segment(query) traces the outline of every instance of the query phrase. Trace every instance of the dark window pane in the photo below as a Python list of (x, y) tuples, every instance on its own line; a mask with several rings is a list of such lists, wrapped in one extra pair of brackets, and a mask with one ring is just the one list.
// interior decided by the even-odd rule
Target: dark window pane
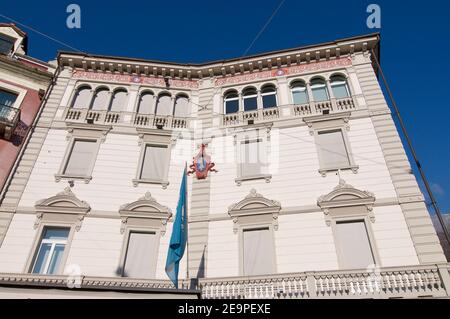
[(232, 100), (230, 101), (226, 101), (226, 114), (235, 113), (239, 111), (239, 101), (237, 100)]
[(244, 111), (256, 110), (257, 108), (257, 97), (253, 97), (249, 98), (244, 98)]
[(263, 103), (263, 107), (266, 108), (274, 107), (277, 106), (277, 102), (275, 93), (270, 95), (266, 95), (262, 96)]
[(5, 54), (7, 54), (11, 52), (13, 47), (14, 42), (11, 40), (1, 35), (0, 36), (0, 53)]

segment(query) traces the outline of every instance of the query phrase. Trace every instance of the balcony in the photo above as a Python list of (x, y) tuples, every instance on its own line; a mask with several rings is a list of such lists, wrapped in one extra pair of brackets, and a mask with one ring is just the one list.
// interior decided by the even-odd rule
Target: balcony
[(382, 269), (377, 272), (369, 272), (365, 270), (355, 271), (338, 271), (272, 275), (267, 276), (208, 279), (201, 279), (199, 285), (202, 292), (202, 298), (209, 299), (300, 299), (323, 298), (369, 298), (407, 298), (430, 297), (448, 297), (450, 287), (449, 264), (439, 266), (437, 265), (388, 268)]
[(2, 137), (7, 140), (10, 140), (17, 125), (20, 119), (20, 109), (0, 104), (0, 137)]
[(286, 105), (270, 108), (266, 108), (249, 111), (228, 114), (224, 114), (222, 118), (222, 126), (227, 127), (246, 125), (252, 120), (254, 124), (268, 122), (280, 119), (288, 119), (294, 117), (304, 117), (323, 114), (325, 112), (329, 112), (331, 114), (356, 110), (356, 106), (352, 97), (347, 98), (320, 102), (311, 102), (306, 104), (296, 105)]
[(150, 114), (142, 114), (122, 112), (115, 112), (104, 110), (97, 110), (81, 109), (67, 108), (63, 114), (63, 118), (66, 122), (85, 123), (89, 121), (95, 124), (116, 125), (116, 124), (140, 127), (166, 129), (185, 129), (189, 127), (189, 122), (187, 118), (181, 118), (168, 115), (166, 116)]
[[(97, 290), (122, 292), (128, 294), (135, 292), (164, 292), (170, 294), (178, 293), (191, 294), (201, 294), (202, 299), (314, 299), (321, 298), (326, 299), (337, 298), (368, 299), (409, 298), (432, 297), (437, 298), (450, 296), (450, 264), (409, 266), (385, 268), (372, 272), (365, 270), (343, 271), (330, 271), (310, 272), (249, 277), (234, 277), (179, 280), (180, 290), (176, 290), (172, 283), (168, 280), (126, 278), (120, 277), (108, 277), (45, 275), (10, 273), (0, 273), (0, 287), (5, 286), (19, 289), (25, 286), (38, 288), (42, 286), (58, 289), (65, 289), (76, 286), (84, 290), (93, 289)], [(56, 294), (52, 297), (57, 298)]]

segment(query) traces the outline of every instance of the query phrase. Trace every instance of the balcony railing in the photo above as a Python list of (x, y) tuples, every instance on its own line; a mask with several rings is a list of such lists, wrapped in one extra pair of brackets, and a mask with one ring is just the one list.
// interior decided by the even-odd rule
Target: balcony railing
[(125, 124), (141, 127), (172, 129), (181, 129), (188, 128), (188, 119), (171, 116), (164, 116), (149, 114), (141, 114), (122, 112), (115, 112), (104, 110), (94, 110), (71, 108), (67, 108), (64, 113), (63, 117), (65, 121), (85, 123), (89, 120), (98, 124)]
[[(355, 298), (353, 299), (440, 297), (450, 297), (450, 263), (437, 265), (426, 265), (384, 268), (377, 271), (356, 270), (352, 271), (327, 271), (247, 277), (208, 278), (195, 280), (179, 279), (179, 285), (180, 291), (201, 291), (202, 298), (207, 299), (299, 299), (322, 298)], [(143, 291), (149, 290), (176, 291), (174, 286), (170, 280), (125, 278), (117, 277), (44, 275), (11, 273), (0, 273), (0, 285), (15, 286), (42, 286), (58, 288), (76, 287), (88, 289), (115, 290), (120, 290), (124, 289), (127, 293), (139, 290)]]
[(253, 123), (258, 123), (291, 117), (303, 117), (322, 114), (327, 111), (331, 114), (335, 113), (355, 110), (356, 108), (354, 101), (352, 97), (348, 97), (348, 98), (318, 102), (312, 102), (304, 104), (286, 105), (276, 107), (259, 109), (256, 110), (240, 112), (228, 114), (224, 114), (222, 120), (222, 125), (226, 127), (230, 126), (247, 125), (249, 120), (253, 120)]
[(208, 279), (202, 279), (199, 284), (202, 291), (203, 298), (220, 299), (252, 299), (256, 298), (285, 299), (332, 298), (390, 298), (445, 297), (450, 288), (450, 282), (446, 281), (449, 276), (448, 264), (442, 268), (435, 265), (430, 266), (418, 266), (382, 269), (378, 271), (370, 272), (364, 270), (356, 271), (339, 271), (273, 275), (267, 276)]
[(0, 132), (1, 134), (5, 139), (10, 140), (15, 129), (20, 119), (20, 109), (19, 109), (1, 104), (0, 105)]

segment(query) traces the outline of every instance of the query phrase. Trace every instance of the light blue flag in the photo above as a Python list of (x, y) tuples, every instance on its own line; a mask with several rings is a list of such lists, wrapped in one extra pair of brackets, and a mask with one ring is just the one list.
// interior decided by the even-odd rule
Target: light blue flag
[(187, 187), (187, 171), (185, 167), (180, 188), (179, 200), (177, 207), (176, 214), (173, 226), (171, 238), (167, 257), (165, 270), (168, 276), (178, 290), (178, 281), (179, 263), (184, 254), (187, 240), (187, 201), (186, 197)]

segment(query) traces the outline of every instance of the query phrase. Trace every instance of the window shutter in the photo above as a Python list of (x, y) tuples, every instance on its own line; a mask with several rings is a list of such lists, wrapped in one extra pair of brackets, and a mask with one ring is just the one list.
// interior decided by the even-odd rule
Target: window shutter
[(341, 222), (336, 223), (336, 236), (338, 251), (340, 258), (342, 269), (365, 269), (370, 265), (375, 263), (366, 227), (364, 221), (354, 221), (352, 222)]
[(248, 230), (243, 230), (243, 267), (244, 275), (248, 276), (254, 275), (275, 274), (274, 248), (273, 238), (269, 229), (265, 227), (264, 229)]
[(164, 181), (169, 165), (170, 158), (169, 157), (168, 146), (150, 145), (145, 146), (145, 150), (140, 179), (147, 179), (159, 181)]
[(266, 153), (263, 144), (262, 140), (258, 139), (259, 140), (245, 141), (241, 143), (241, 157), (242, 161), (241, 166), (241, 176), (251, 176), (258, 175), (262, 173), (262, 166), (265, 161)]
[(73, 145), (72, 149), (64, 174), (68, 175), (83, 176), (88, 176), (90, 173), (89, 169), (94, 159), (96, 151), (96, 141), (88, 141), (76, 140)]
[(154, 95), (149, 93), (146, 93), (142, 95), (141, 94), (140, 99), (138, 113), (141, 114), (151, 114), (153, 113), (152, 106)]
[(124, 267), (123, 272), (123, 276), (127, 277), (153, 279), (155, 275), (157, 256), (157, 242), (155, 233), (148, 233), (130, 232)]
[(89, 107), (91, 92), (90, 88), (83, 88), (78, 91), (73, 104), (73, 108), (85, 108), (85, 109), (89, 108)]
[(123, 91), (119, 91), (115, 93), (113, 97), (111, 106), (110, 111), (117, 112), (119, 112), (125, 109), (126, 109), (127, 99), (127, 92)]
[(349, 166), (350, 164), (345, 144), (341, 130), (337, 130), (333, 131), (319, 132), (318, 135), (318, 146), (320, 150), (321, 156), (321, 162), (322, 168), (337, 168)]
[(107, 90), (101, 90), (96, 93), (92, 107), (92, 110), (107, 110), (109, 101), (109, 91)]
[(165, 95), (158, 97), (158, 103), (156, 111), (157, 116), (158, 115), (172, 115), (172, 100), (170, 96)]
[(178, 97), (176, 100), (175, 108), (174, 112), (174, 116), (179, 117), (186, 117), (189, 115), (188, 102), (188, 98), (184, 97)]

